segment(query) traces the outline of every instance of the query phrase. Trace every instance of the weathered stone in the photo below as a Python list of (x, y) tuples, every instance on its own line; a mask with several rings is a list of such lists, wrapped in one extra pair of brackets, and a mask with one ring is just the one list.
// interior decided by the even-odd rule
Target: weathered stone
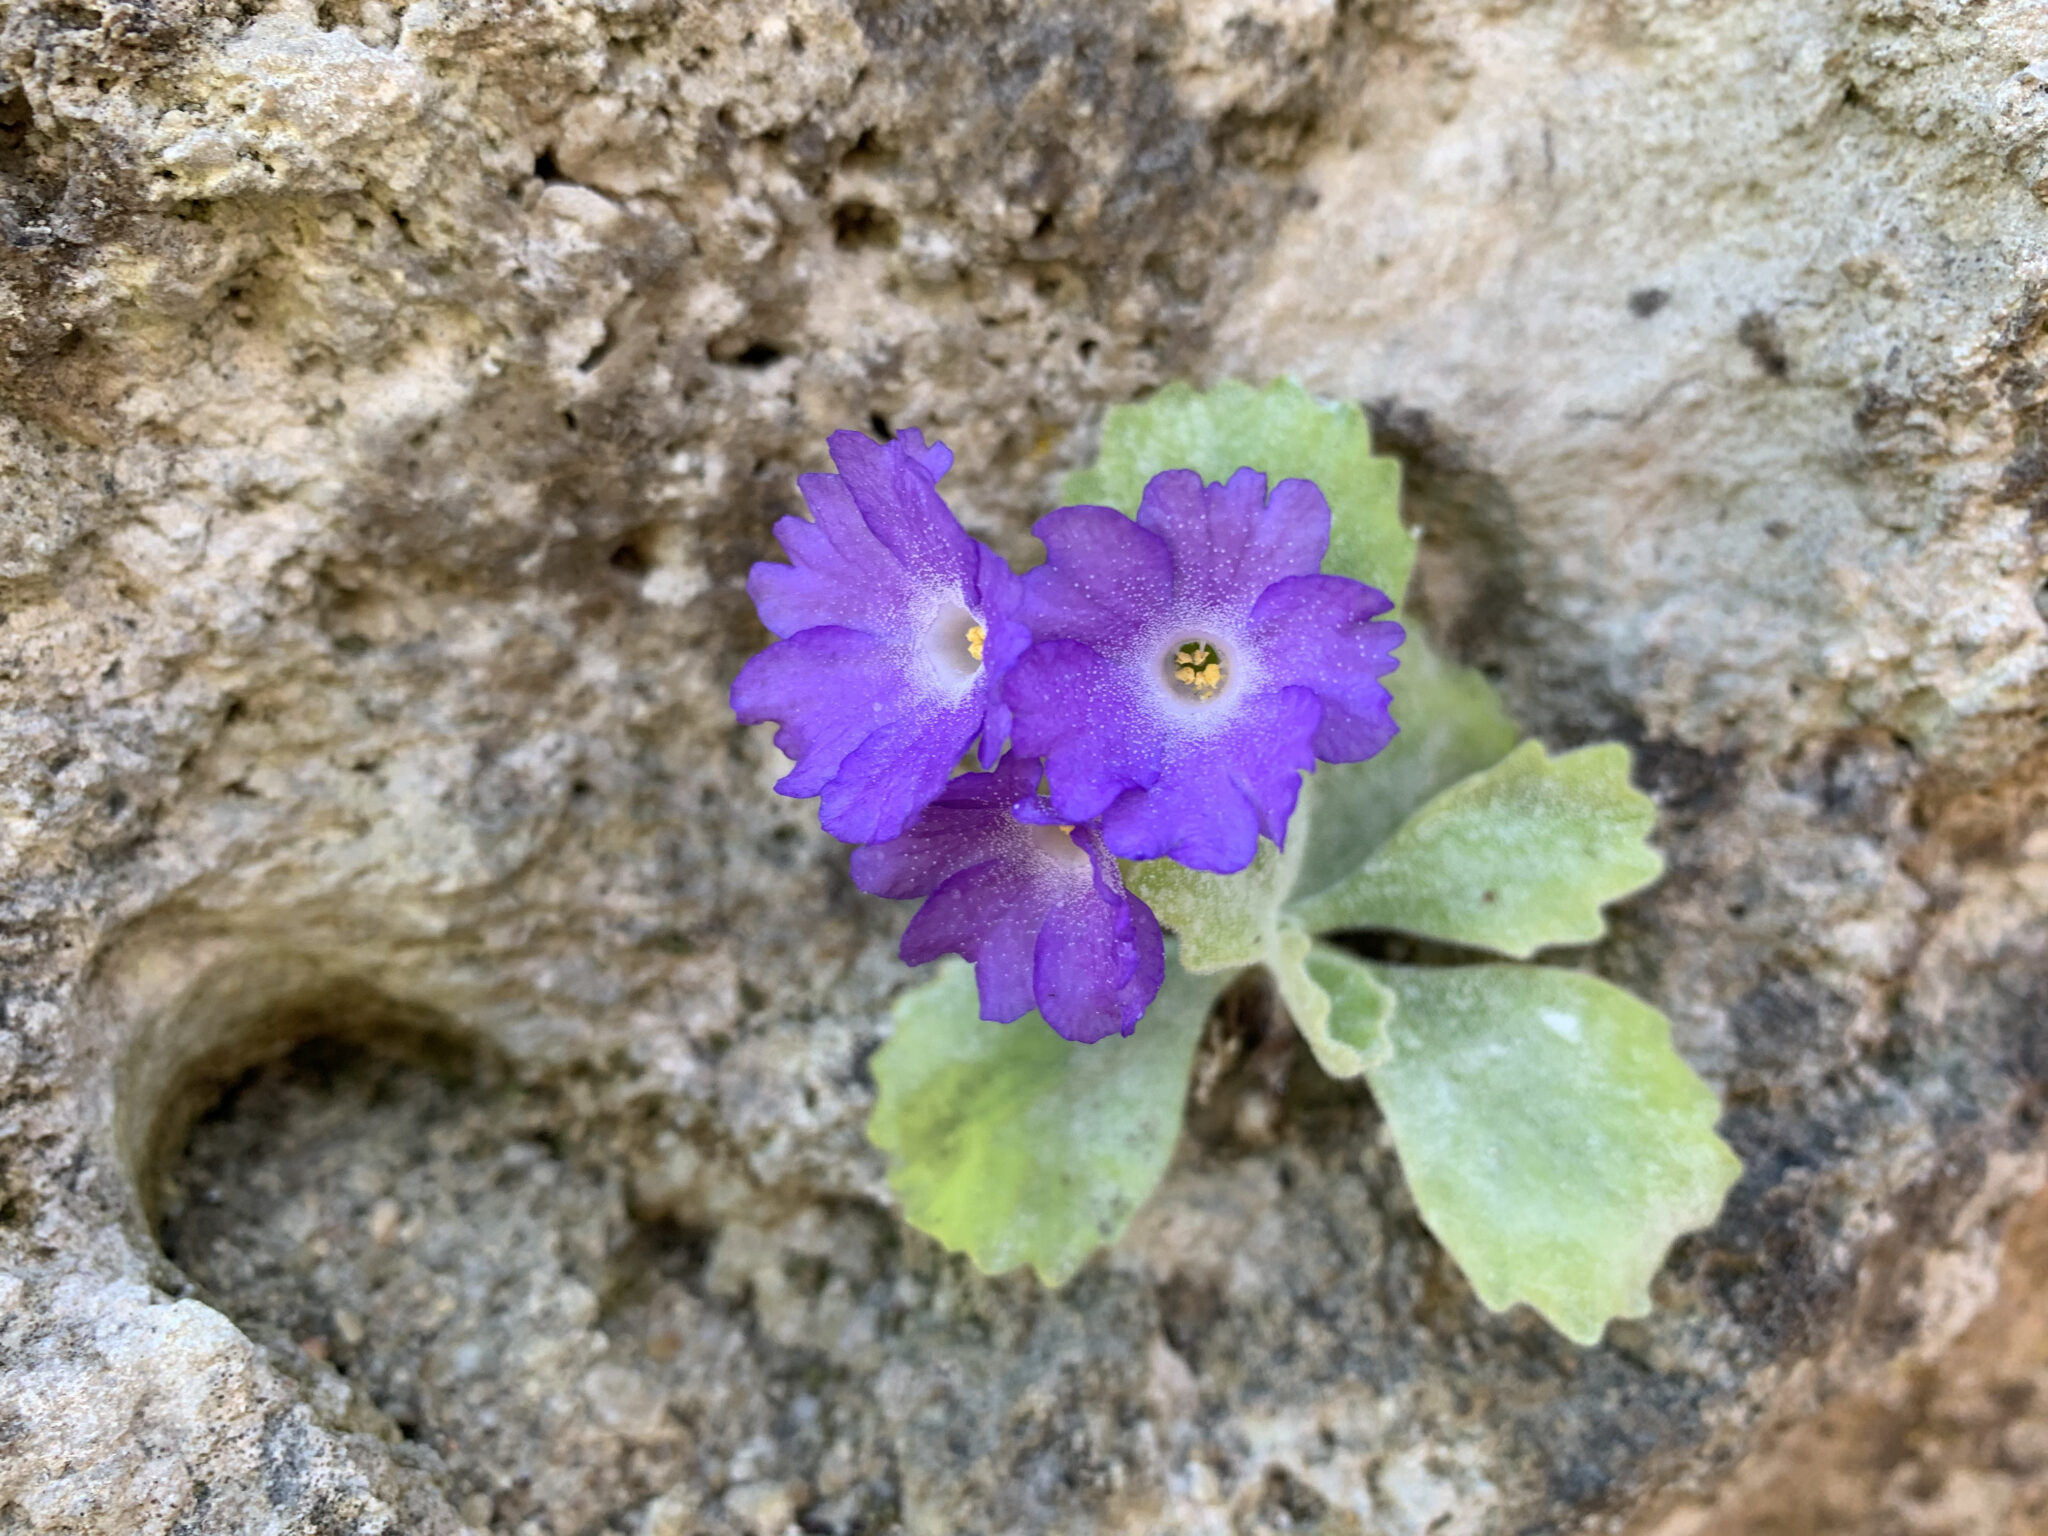
[[(0, 15), (0, 987), (0, 1532), (830, 1531), (1521, 1532), (1609, 1529), (1711, 1492), (1761, 1430), (1937, 1357), (1992, 1304), (2005, 1213), (2039, 1187), (2048, 1051), (2048, 572), (2048, 18), (2023, 0), (1807, 6), (1162, 0), (1158, 5), (462, 3), (14, 0)], [(731, 726), (723, 686), (760, 639), (741, 582), (833, 427), (923, 425), (956, 448), (955, 505), (1013, 555), (1103, 406), (1177, 375), (1285, 373), (1368, 406), (1409, 469), (1424, 618), (1552, 744), (1623, 735), (1662, 805), (1672, 872), (1588, 959), (1669, 1010), (1750, 1168), (1718, 1227), (1679, 1246), (1654, 1315), (1581, 1352), (1528, 1316), (1488, 1317), (1417, 1220), (1369, 1099), (1294, 1058), (1255, 984), (1229, 999), (1175, 1170), (1128, 1240), (1060, 1293), (977, 1275), (896, 1224), (862, 1131), (901, 915), (857, 896), (806, 807), (775, 799), (767, 740)], [(2015, 1510), (2037, 1436), (2014, 1409), (1950, 1491), (1900, 1489), (1927, 1521)]]

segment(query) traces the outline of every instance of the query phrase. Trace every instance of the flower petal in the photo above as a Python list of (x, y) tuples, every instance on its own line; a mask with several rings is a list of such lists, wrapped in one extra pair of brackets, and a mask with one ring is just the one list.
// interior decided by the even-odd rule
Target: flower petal
[(1157, 744), (1143, 731), (1134, 728), (1137, 716), (1136, 686), (1128, 669), (1114, 666), (1086, 645), (1070, 639), (1041, 640), (1023, 655), (1005, 682), (1005, 696), (1012, 711), (1012, 750), (1025, 757), (1044, 757), (1053, 808), (1065, 821), (1093, 820), (1124, 789), (1152, 784), (1159, 774)]
[(841, 763), (874, 729), (877, 711), (898, 686), (891, 648), (874, 636), (839, 627), (817, 627), (776, 643), (747, 662), (735, 679), (729, 698), (741, 723), (783, 722), (773, 740), (795, 766), (776, 786), (779, 792), (799, 799), (818, 794), (838, 771)]
[(1031, 957), (1048, 898), (1038, 887), (1030, 861), (1018, 857), (1029, 849), (1009, 814), (1009, 804), (1037, 781), (1038, 767), (1034, 761), (1011, 758), (994, 771), (954, 778), (900, 837), (856, 850), (851, 863), (855, 882), (865, 891), (894, 898), (930, 897), (906, 929), (898, 952), (907, 964), (923, 964), (945, 953), (958, 953), (976, 964), (984, 1018), (1010, 1022), (1033, 1008)]
[(935, 441), (927, 445), (922, 430), (911, 428), (896, 432), (893, 440), (901, 445), (904, 451), (925, 469), (935, 484), (944, 478), (954, 462), (954, 456), (946, 445)]
[(1171, 598), (1173, 579), (1172, 557), (1164, 542), (1109, 507), (1076, 506), (1059, 509), (1038, 520), (1033, 531), (1047, 545), (1047, 562), (1025, 574), (1022, 616), (1037, 639), (1071, 638), (1101, 649), (1113, 649), (1130, 640), (1145, 621), (1163, 610)]
[(758, 562), (749, 573), (748, 590), (770, 631), (785, 639), (806, 628), (835, 625), (886, 635), (896, 628), (925, 584), (872, 534), (839, 476), (813, 474), (800, 477), (798, 484), (813, 515), (812, 521), (790, 516), (777, 521), (774, 532), (792, 563)]
[(993, 772), (968, 774), (952, 779), (902, 834), (892, 839), (854, 849), (850, 869), (856, 885), (867, 893), (892, 899), (915, 899), (929, 895), (954, 872), (987, 859), (995, 843), (990, 835), (1007, 829), (1012, 801), (1034, 788), (1038, 775), (1037, 763), (1012, 756)]
[(948, 953), (958, 953), (975, 964), (983, 1018), (996, 1022), (1012, 1022), (1036, 1006), (1033, 987), (1033, 954), (1045, 911), (1027, 873), (1013, 861), (999, 856), (954, 873), (939, 886), (907, 926), (898, 953), (907, 964), (921, 965)]
[(977, 542), (964, 531), (937, 492), (934, 476), (902, 439), (880, 444), (855, 431), (840, 431), (829, 437), (830, 454), (866, 525), (876, 537), (910, 571), (929, 582), (940, 582), (958, 590), (970, 590), (978, 570)]
[(845, 758), (821, 792), (820, 823), (828, 833), (850, 843), (872, 843), (894, 838), (945, 788), (950, 773), (982, 728), (984, 711), (979, 694), (971, 693), (955, 703), (909, 709), (875, 727)]
[(1113, 1033), (1130, 1035), (1163, 977), (1163, 944), (1156, 921), (1135, 897), (1122, 904), (1103, 901), (1091, 885), (1086, 895), (1053, 907), (1039, 933), (1034, 954), (1034, 987), (1040, 1013), (1057, 1034), (1076, 1043), (1090, 1043)]
[(1390, 598), (1376, 589), (1346, 577), (1309, 574), (1276, 582), (1263, 593), (1252, 613), (1252, 627), (1264, 666), (1276, 681), (1312, 690), (1324, 708), (1314, 739), (1315, 755), (1329, 762), (1355, 762), (1373, 756), (1391, 741), (1398, 729), (1391, 715), (1391, 696), (1381, 680), (1399, 664), (1393, 653), (1406, 636), (1401, 626), (1391, 621), (1372, 622), (1392, 609)]
[(1158, 535), (1173, 553), (1175, 606), (1187, 612), (1242, 614), (1263, 588), (1284, 577), (1317, 572), (1329, 545), (1331, 513), (1322, 492), (1309, 481), (1285, 480), (1267, 497), (1264, 473), (1244, 467), (1225, 484), (1205, 484), (1193, 470), (1171, 470), (1155, 476), (1145, 487), (1137, 516), (1138, 525)]
[(1226, 729), (1205, 740), (1175, 744), (1152, 787), (1123, 792), (1102, 815), (1102, 831), (1108, 847), (1121, 858), (1142, 859), (1169, 857), (1195, 870), (1233, 874), (1253, 861), (1260, 833), (1281, 843), (1299, 794), (1301, 772), (1315, 767), (1311, 742), (1322, 711), (1314, 695), (1304, 688), (1286, 688), (1275, 694), (1244, 700)]

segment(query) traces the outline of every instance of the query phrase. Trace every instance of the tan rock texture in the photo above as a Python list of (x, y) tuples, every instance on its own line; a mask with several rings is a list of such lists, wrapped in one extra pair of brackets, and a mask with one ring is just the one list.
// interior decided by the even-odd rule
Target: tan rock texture
[[(2001, 1264), (2006, 1220), (2048, 1177), (2048, 14), (2030, 0), (1442, 0), (902, 0), (417, 0), (0, 0), (0, 1533), (1231, 1533), (1529, 1533), (1699, 1527), (1734, 1463), (1769, 1430), (1980, 1355), (2040, 1266)], [(1367, 1094), (1320, 1078), (1254, 982), (1225, 1002), (1175, 1169), (1128, 1239), (1060, 1293), (976, 1274), (898, 1224), (862, 1132), (903, 914), (858, 896), (806, 806), (775, 799), (769, 743), (730, 724), (723, 688), (761, 638), (741, 585), (832, 428), (924, 426), (959, 454), (948, 488), (970, 525), (1016, 555), (1106, 406), (1171, 378), (1286, 374), (1366, 406), (1408, 471), (1425, 621), (1553, 745), (1618, 735), (1637, 745), (1673, 869), (1583, 961), (1655, 998), (1716, 1086), (1749, 1171), (1718, 1226), (1676, 1250), (1654, 1316), (1579, 1351), (1526, 1315), (1487, 1315), (1418, 1222)], [(2017, 1519), (2048, 1459), (2015, 1386), (1952, 1503), (1903, 1475), (1869, 1519)]]

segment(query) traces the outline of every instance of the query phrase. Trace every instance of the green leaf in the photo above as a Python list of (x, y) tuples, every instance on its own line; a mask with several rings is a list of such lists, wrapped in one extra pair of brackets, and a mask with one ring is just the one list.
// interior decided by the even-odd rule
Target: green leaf
[(1399, 462), (1372, 454), (1369, 428), (1358, 405), (1323, 401), (1285, 379), (1261, 389), (1230, 380), (1202, 393), (1183, 383), (1169, 384), (1142, 403), (1114, 407), (1106, 414), (1097, 463), (1068, 477), (1061, 490), (1065, 502), (1107, 505), (1135, 514), (1145, 482), (1165, 469), (1192, 468), (1209, 481), (1224, 481), (1241, 466), (1263, 470), (1272, 484), (1291, 477), (1315, 481), (1330, 502), (1333, 516), (1331, 548), (1322, 569), (1366, 581), (1399, 601), (1414, 559), (1414, 539), (1399, 521)]
[(1336, 1079), (1354, 1077), (1387, 1058), (1391, 1050), (1388, 1026), (1395, 1008), (1395, 995), (1377, 981), (1363, 964), (1327, 946), (1315, 946), (1301, 929), (1282, 926), (1266, 962), (1292, 1018), (1325, 1073)]
[(974, 976), (965, 962), (947, 960), (932, 979), (902, 994), (895, 1007), (895, 1033), (872, 1060), (878, 1095), (868, 1136), (889, 1158), (888, 1180), (909, 1222), (993, 1275), (1029, 1263), (1046, 1285), (1063, 1285), (1097, 1247), (1115, 1240), (1162, 1177), (1180, 1129), (1192, 1058), (1221, 979), (1191, 977), (1170, 957), (1163, 989), (1132, 1035), (1079, 1046), (1061, 1039), (1034, 1013), (1006, 1026), (980, 1020)]
[(1305, 798), (1296, 811), (1290, 849), (1284, 853), (1262, 838), (1253, 864), (1235, 874), (1221, 875), (1189, 869), (1169, 859), (1121, 863), (1126, 885), (1150, 905), (1161, 923), (1178, 937), (1180, 963), (1191, 972), (1202, 974), (1243, 967), (1264, 960), (1280, 909), (1294, 886), (1309, 809)]
[(1444, 788), (1499, 761), (1513, 748), (1518, 733), (1492, 687), (1478, 671), (1438, 658), (1412, 623), (1399, 653), (1400, 667), (1387, 679), (1400, 732), (1384, 751), (1363, 763), (1320, 764), (1306, 787), (1314, 796), (1314, 832), (1304, 843), (1302, 865), (1294, 890), (1302, 896), (1321, 891), (1353, 872), (1415, 809)]
[(1453, 968), (1371, 967), (1396, 994), (1389, 1058), (1367, 1067), (1367, 1078), (1386, 1119), (1422, 1217), (1468, 1277), (1483, 1304), (1498, 1311), (1525, 1300), (1575, 1342), (1596, 1343), (1610, 1318), (1644, 1316), (1650, 1309), (1649, 1284), (1674, 1238), (1712, 1223), (1741, 1166), (1712, 1128), (1720, 1110), (1715, 1096), (1670, 1046), (1668, 1021), (1649, 1005), (1592, 976), (1549, 968), (1493, 964)]
[(1605, 933), (1601, 906), (1654, 882), (1663, 869), (1661, 856), (1646, 843), (1657, 817), (1654, 804), (1628, 784), (1629, 752), (1612, 742), (1551, 758), (1532, 740), (1499, 763), (1444, 790), (1416, 812), (1352, 876), (1291, 909), (1293, 920), (1313, 932), (1365, 927), (1386, 928), (1525, 958), (1545, 945), (1590, 942)]

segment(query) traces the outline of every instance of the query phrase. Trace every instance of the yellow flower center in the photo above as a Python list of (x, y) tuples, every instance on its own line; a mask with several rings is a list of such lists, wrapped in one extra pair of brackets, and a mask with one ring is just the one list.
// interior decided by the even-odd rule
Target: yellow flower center
[(977, 623), (969, 626), (966, 632), (966, 646), (969, 656), (977, 663), (982, 663), (986, 636), (985, 627)]
[(1223, 663), (1219, 652), (1208, 642), (1191, 640), (1183, 643), (1176, 649), (1172, 661), (1172, 679), (1202, 701), (1212, 698), (1222, 686), (1224, 679)]

